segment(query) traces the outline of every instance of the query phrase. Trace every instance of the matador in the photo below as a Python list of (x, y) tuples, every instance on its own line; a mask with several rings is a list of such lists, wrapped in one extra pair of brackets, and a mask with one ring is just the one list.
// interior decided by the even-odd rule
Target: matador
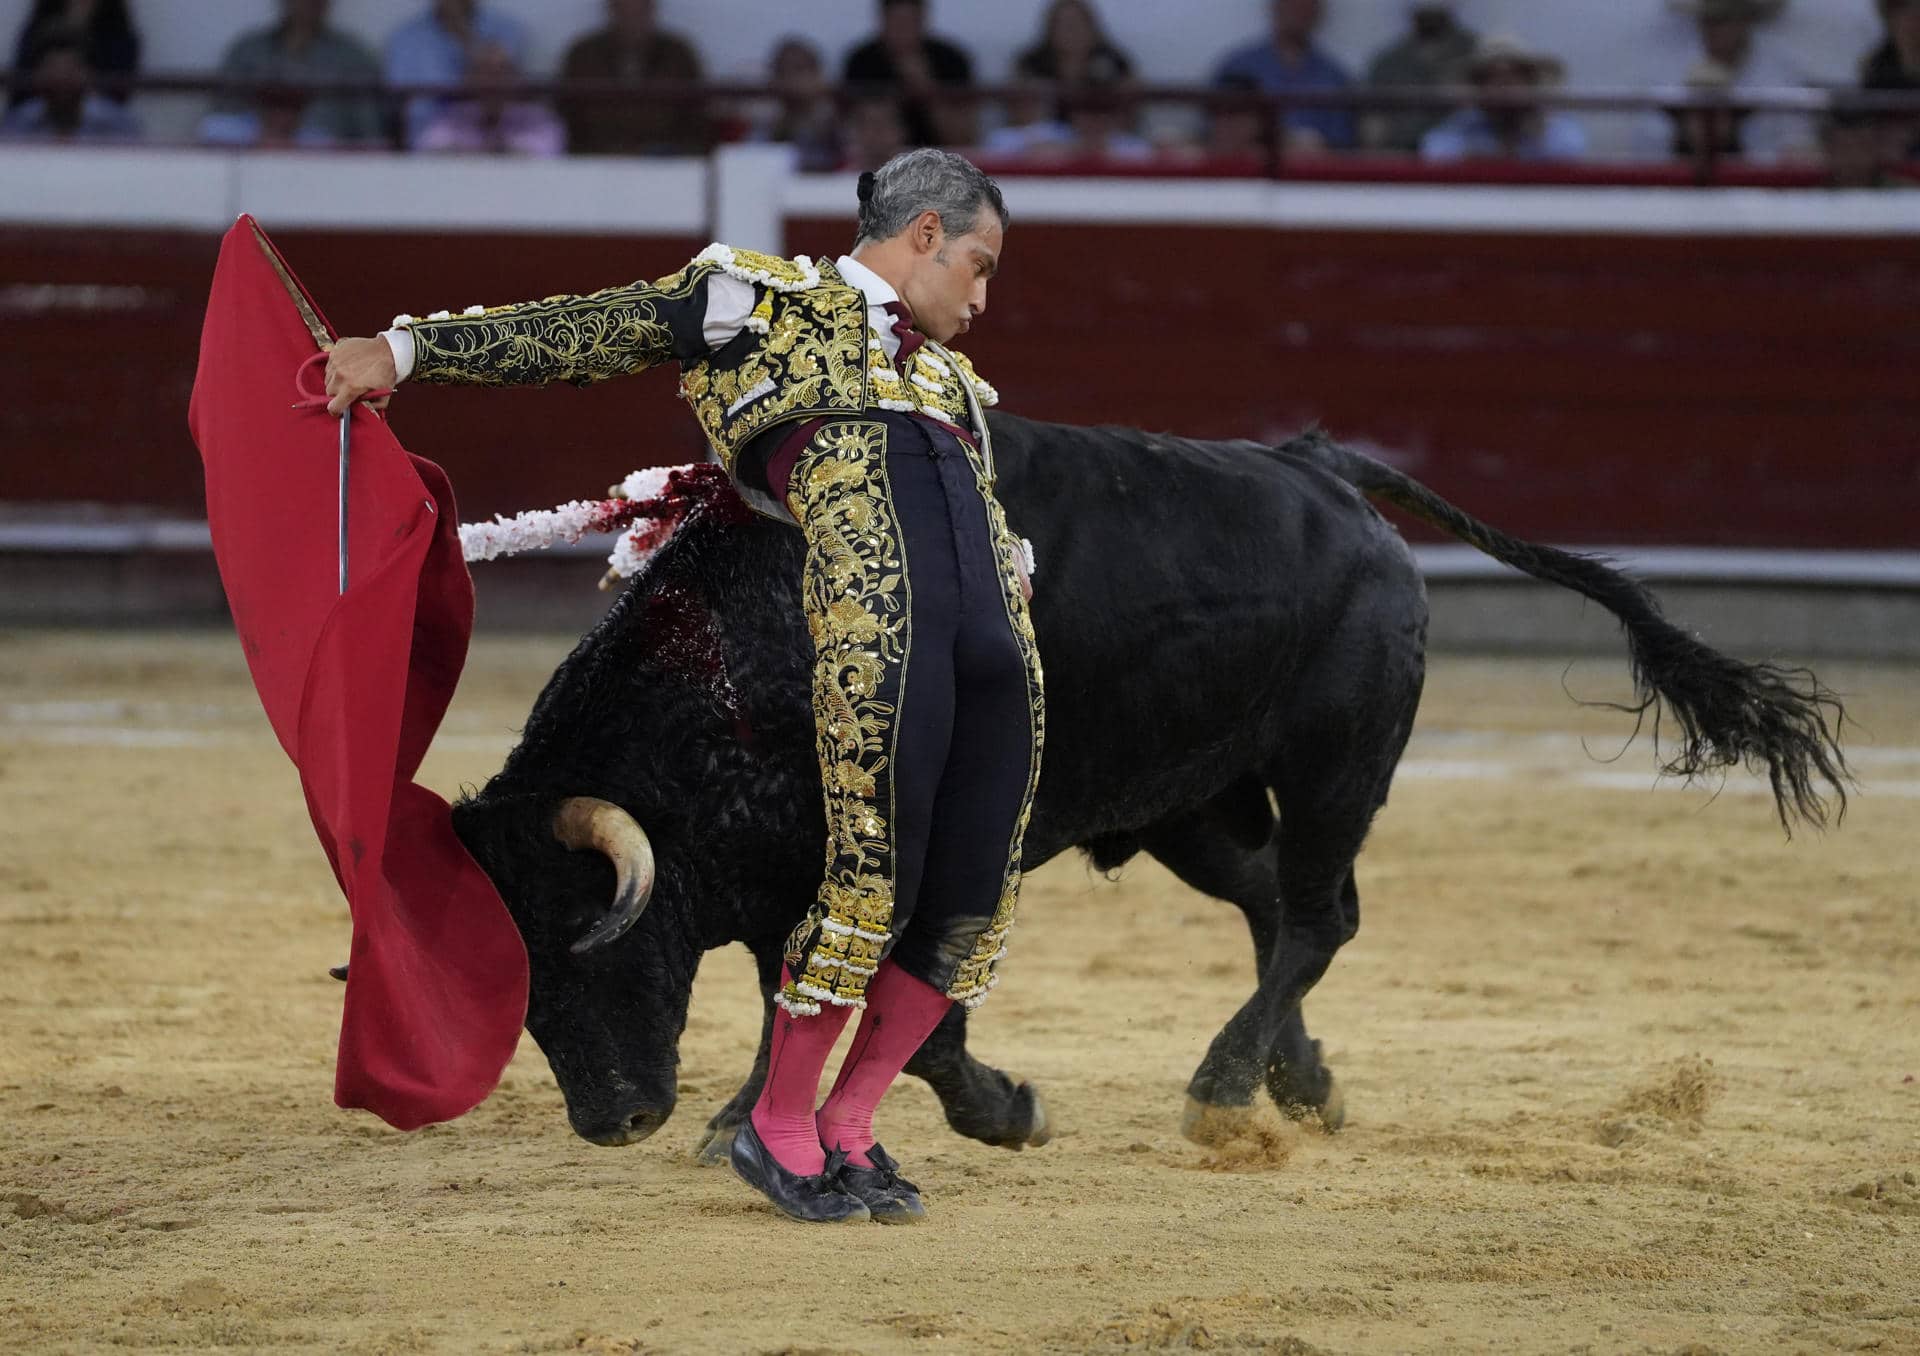
[[(827, 826), (823, 883), (788, 940), (765, 1088), (731, 1149), (734, 1169), (789, 1216), (806, 1221), (915, 1221), (926, 1207), (872, 1131), (880, 1098), (954, 1002), (977, 1006), (993, 986), (1018, 899), (1022, 842), (1039, 773), (1043, 731), (1042, 671), (1028, 614), (1028, 565), (996, 499), (988, 407), (996, 393), (948, 343), (983, 313), (1009, 218), (997, 184), (960, 155), (921, 148), (860, 177), (859, 225), (852, 253), (834, 260), (788, 259), (713, 244), (674, 275), (579, 296), (397, 319), (382, 336), (336, 343), (326, 373), (332, 410), (401, 381), (490, 385), (588, 383), (677, 361), (682, 395), (743, 499), (805, 534), (802, 601), (816, 656), (812, 693)], [(853, 1010), (865, 1013), (827, 1098), (816, 1107), (825, 1061)]]

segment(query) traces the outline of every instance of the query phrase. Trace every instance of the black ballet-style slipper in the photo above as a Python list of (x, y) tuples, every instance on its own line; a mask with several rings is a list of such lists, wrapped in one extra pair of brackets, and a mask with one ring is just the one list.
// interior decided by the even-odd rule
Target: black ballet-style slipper
[[(845, 1161), (839, 1171), (839, 1181), (846, 1191), (863, 1202), (873, 1220), (883, 1223), (910, 1224), (926, 1218), (926, 1210), (917, 1186), (899, 1175), (899, 1164), (876, 1143), (867, 1149), (866, 1154), (873, 1166), (866, 1169)], [(844, 1160), (845, 1152), (837, 1149), (833, 1152)]]
[(822, 1174), (802, 1176), (783, 1167), (765, 1146), (750, 1119), (742, 1124), (731, 1145), (730, 1162), (738, 1177), (764, 1194), (786, 1216), (805, 1222), (843, 1222), (869, 1219), (868, 1208), (862, 1199), (843, 1188), (837, 1176), (845, 1155), (830, 1154)]

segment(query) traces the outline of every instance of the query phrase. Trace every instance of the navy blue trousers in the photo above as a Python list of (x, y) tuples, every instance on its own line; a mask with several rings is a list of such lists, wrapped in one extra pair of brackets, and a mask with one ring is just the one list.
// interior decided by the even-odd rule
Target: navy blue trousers
[(1014, 545), (974, 449), (933, 421), (897, 416), (834, 421), (818, 429), (794, 465), (787, 496), (809, 539), (802, 589), (818, 660), (813, 691), (828, 823), (827, 868), (819, 900), (789, 944), (789, 1005), (861, 1002), (867, 979), (882, 957), (962, 1002), (985, 997), (1017, 901), (1020, 849), (1038, 773), (1042, 728), (1041, 672), (1011, 555)]

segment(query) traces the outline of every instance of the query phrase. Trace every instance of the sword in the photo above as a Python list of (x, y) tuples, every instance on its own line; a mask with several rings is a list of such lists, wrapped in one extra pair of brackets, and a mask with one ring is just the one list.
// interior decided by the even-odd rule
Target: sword
[[(323, 407), (328, 402), (323, 389), (317, 396), (306, 387), (305, 378), (309, 370), (324, 363), (335, 339), (301, 288), (293, 279), (283, 262), (256, 225), (255, 234), (256, 241), (285, 289), (319, 351), (300, 366), (295, 377), (296, 391), (302, 398), (293, 409)], [(351, 413), (351, 408), (340, 416), (338, 464), (337, 518), (338, 540), (338, 592), (344, 596), (349, 582), (349, 499), (351, 448)], [(366, 398), (377, 397), (388, 392), (370, 392)]]

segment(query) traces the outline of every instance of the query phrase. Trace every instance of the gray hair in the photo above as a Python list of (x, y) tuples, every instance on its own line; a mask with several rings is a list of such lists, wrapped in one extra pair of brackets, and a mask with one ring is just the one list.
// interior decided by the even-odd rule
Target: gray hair
[(875, 172), (861, 174), (859, 184), (860, 205), (855, 248), (889, 239), (906, 229), (919, 215), (929, 210), (937, 212), (947, 236), (961, 236), (973, 230), (982, 207), (992, 208), (1004, 229), (1011, 218), (996, 182), (961, 155), (935, 148), (919, 148), (893, 157)]

